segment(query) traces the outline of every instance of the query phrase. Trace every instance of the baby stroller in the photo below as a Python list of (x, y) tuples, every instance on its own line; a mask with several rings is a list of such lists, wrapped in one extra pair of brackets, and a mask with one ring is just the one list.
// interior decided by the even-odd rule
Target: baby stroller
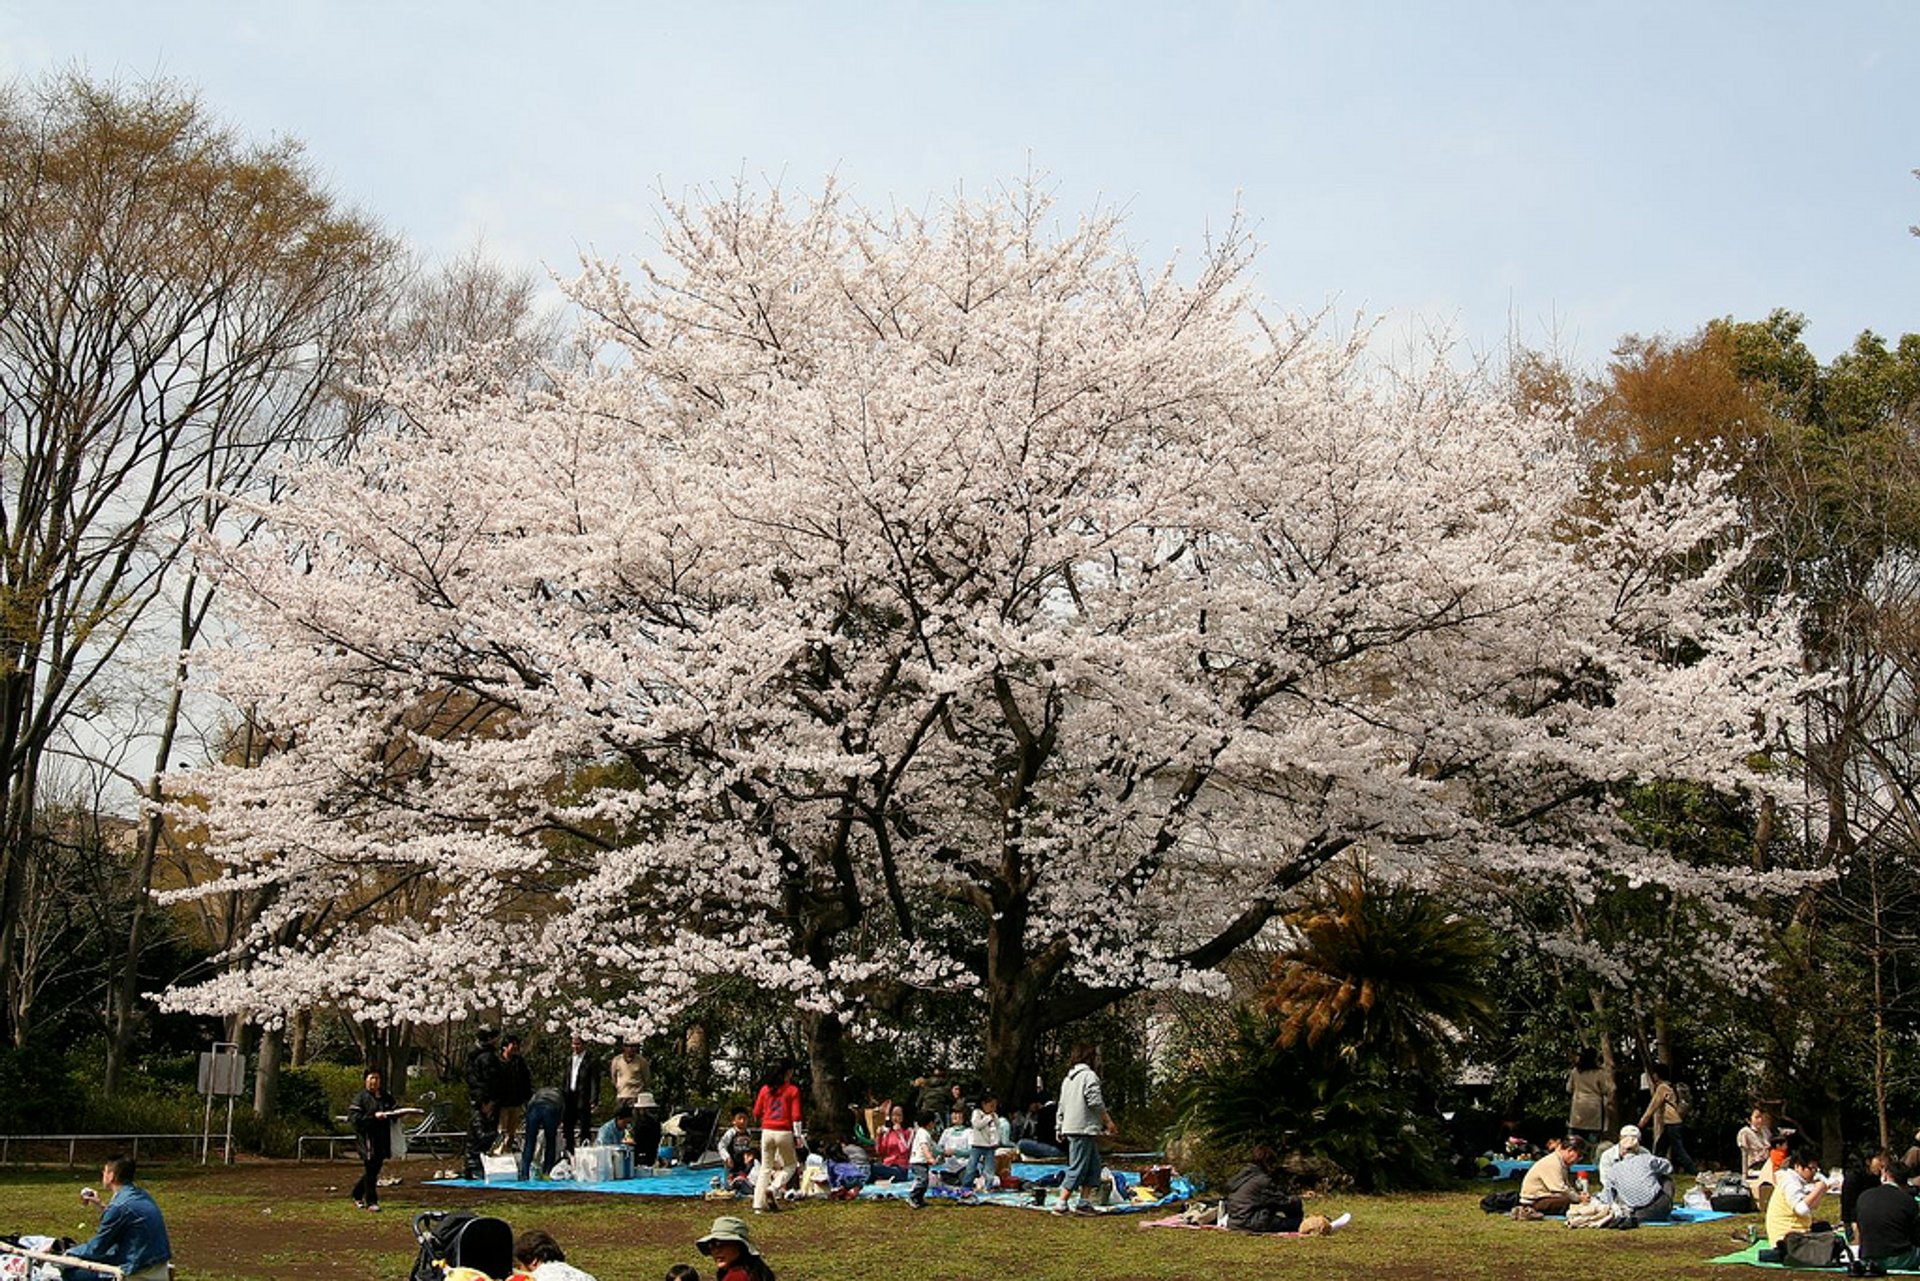
[(429, 1211), (416, 1216), (412, 1224), (419, 1250), (409, 1281), (446, 1281), (455, 1270), (471, 1269), (497, 1281), (507, 1281), (515, 1269), (512, 1228), (503, 1220), (461, 1212)]
[(663, 1134), (673, 1140), (676, 1159), (684, 1166), (700, 1166), (712, 1146), (718, 1124), (719, 1113), (713, 1108), (697, 1108), (674, 1115), (663, 1128)]

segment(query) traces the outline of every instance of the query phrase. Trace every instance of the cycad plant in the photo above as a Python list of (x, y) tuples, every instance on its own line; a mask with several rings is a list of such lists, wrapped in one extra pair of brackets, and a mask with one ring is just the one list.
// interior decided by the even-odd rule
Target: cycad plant
[(1428, 895), (1380, 885), (1358, 871), (1292, 918), (1295, 942), (1276, 962), (1270, 984), (1250, 1006), (1235, 1013), (1232, 1037), (1220, 1055), (1198, 1067), (1185, 1093), (1184, 1115), (1191, 1126), (1227, 1148), (1268, 1141), (1329, 1178), (1344, 1179), (1365, 1192), (1436, 1186), (1447, 1180), (1444, 1144), (1427, 1100), (1451, 1064), (1458, 1035), (1491, 1019), (1493, 1003), (1483, 979), (1493, 948), (1483, 932)]
[(1450, 1066), (1459, 1034), (1490, 1024), (1496, 1011), (1485, 977), (1494, 946), (1484, 931), (1432, 896), (1402, 887), (1383, 886), (1357, 869), (1319, 901), (1290, 918), (1296, 941), (1278, 958), (1261, 1004), (1276, 1020), (1282, 1046), (1332, 1047), (1348, 1063), (1380, 1062), (1393, 1071), (1437, 1077)]

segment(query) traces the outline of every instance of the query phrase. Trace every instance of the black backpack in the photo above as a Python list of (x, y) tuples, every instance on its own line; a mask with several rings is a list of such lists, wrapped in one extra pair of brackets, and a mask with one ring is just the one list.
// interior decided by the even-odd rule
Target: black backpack
[(1490, 1214), (1508, 1214), (1520, 1203), (1520, 1194), (1516, 1191), (1504, 1191), (1490, 1192), (1481, 1198), (1480, 1206), (1483, 1211)]
[(419, 1248), (409, 1281), (443, 1281), (450, 1270), (463, 1267), (475, 1269), (498, 1281), (507, 1281), (514, 1269), (512, 1229), (504, 1220), (461, 1212), (424, 1212), (415, 1218), (413, 1228)]

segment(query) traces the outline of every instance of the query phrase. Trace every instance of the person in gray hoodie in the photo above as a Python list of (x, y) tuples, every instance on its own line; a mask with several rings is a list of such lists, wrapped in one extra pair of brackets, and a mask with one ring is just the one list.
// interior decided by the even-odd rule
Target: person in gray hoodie
[(1064, 1140), (1068, 1151), (1068, 1170), (1061, 1186), (1061, 1198), (1053, 1213), (1069, 1214), (1069, 1199), (1078, 1190), (1078, 1201), (1071, 1210), (1077, 1213), (1095, 1213), (1089, 1194), (1100, 1186), (1100, 1163), (1097, 1139), (1103, 1133), (1111, 1135), (1118, 1133), (1118, 1126), (1106, 1108), (1096, 1067), (1097, 1049), (1090, 1043), (1079, 1043), (1072, 1050), (1069, 1070), (1060, 1088), (1056, 1128), (1058, 1136)]

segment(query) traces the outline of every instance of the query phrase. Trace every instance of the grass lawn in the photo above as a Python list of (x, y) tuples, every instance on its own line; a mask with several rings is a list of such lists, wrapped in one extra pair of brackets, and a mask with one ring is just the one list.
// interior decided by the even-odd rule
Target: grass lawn
[[(1491, 1281), (1604, 1277), (1609, 1281), (1740, 1276), (1704, 1261), (1733, 1248), (1727, 1234), (1752, 1218), (1630, 1232), (1570, 1232), (1558, 1223), (1521, 1223), (1479, 1212), (1482, 1184), (1454, 1192), (1393, 1198), (1333, 1197), (1313, 1205), (1331, 1215), (1351, 1210), (1354, 1224), (1328, 1239), (1268, 1239), (1218, 1232), (1140, 1229), (1138, 1217), (1062, 1219), (1026, 1210), (934, 1204), (920, 1212), (885, 1202), (807, 1203), (777, 1217), (744, 1215), (782, 1281), (1046, 1281), (1057, 1278), (1485, 1278)], [(691, 1243), (725, 1207), (691, 1200), (547, 1193), (483, 1193), (420, 1186), (432, 1166), (418, 1161), (389, 1165), (405, 1182), (383, 1191), (383, 1215), (356, 1212), (345, 1196), (359, 1169), (347, 1163), (249, 1163), (229, 1168), (157, 1164), (140, 1177), (166, 1213), (178, 1271), (183, 1278), (405, 1281), (415, 1254), (409, 1218), (420, 1209), (484, 1208), (520, 1229), (550, 1230), (574, 1262), (603, 1281), (654, 1281), (676, 1262), (704, 1263)], [(89, 1235), (95, 1217), (78, 1203), (78, 1189), (97, 1182), (97, 1169), (36, 1169), (0, 1168), (0, 1232)]]

